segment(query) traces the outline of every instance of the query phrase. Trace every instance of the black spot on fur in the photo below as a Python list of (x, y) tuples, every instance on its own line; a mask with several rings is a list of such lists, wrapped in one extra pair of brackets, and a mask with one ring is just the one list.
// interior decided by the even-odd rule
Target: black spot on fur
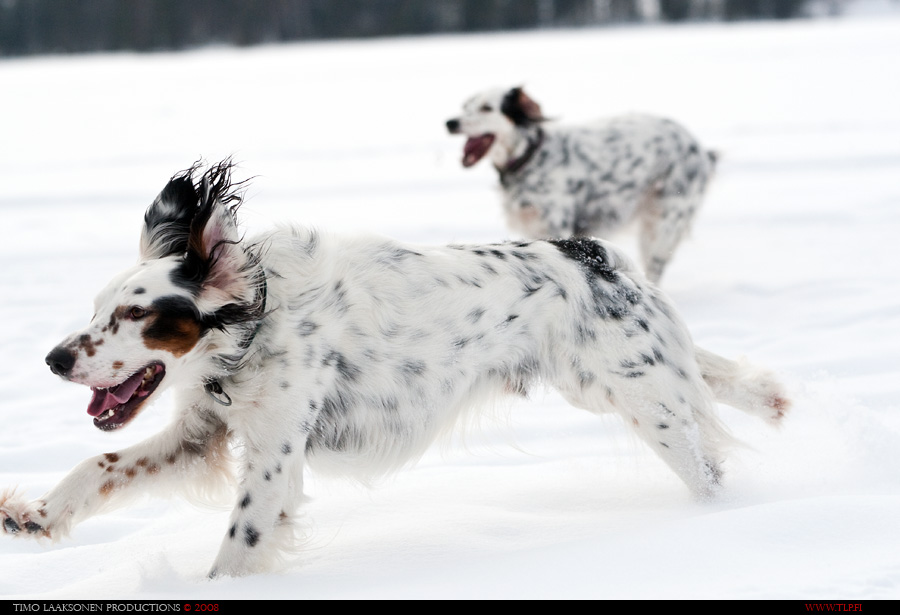
[(133, 294), (138, 295), (146, 293), (146, 289), (142, 287), (138, 287), (133, 290)]
[(488, 273), (492, 275), (497, 275), (497, 270), (487, 262), (482, 262), (481, 265), (482, 269), (483, 269)]
[(590, 372), (582, 371), (578, 373), (579, 383), (582, 389), (586, 388), (593, 384), (596, 379), (596, 375)]
[(248, 523), (244, 528), (244, 539), (246, 544), (250, 547), (254, 547), (258, 542), (260, 538), (260, 533), (255, 527)]
[(232, 525), (229, 530), (229, 537), (233, 539), (235, 537), (236, 533), (236, 525)]
[(251, 497), (249, 493), (247, 493), (242, 499), (239, 504), (240, 508), (246, 508), (251, 502)]
[(410, 359), (402, 363), (404, 364), (400, 366), (400, 371), (404, 373), (407, 377), (412, 376), (422, 376), (427, 368), (425, 361)]
[(332, 350), (322, 359), (322, 366), (328, 366), (333, 365), (336, 369), (340, 378), (350, 381), (355, 381), (360, 373), (360, 369), (356, 366), (348, 361), (342, 353)]
[(27, 532), (31, 534), (37, 533), (43, 531), (44, 528), (39, 524), (33, 521), (27, 521), (24, 525)]
[(662, 423), (660, 423), (656, 425), (657, 428), (662, 430), (664, 429), (668, 429), (669, 427), (669, 425)]
[(319, 328), (319, 325), (313, 322), (309, 321), (303, 321), (297, 326), (297, 330), (300, 336), (303, 337), (311, 335)]
[(576, 238), (574, 239), (552, 240), (548, 241), (555, 246), (566, 256), (578, 262), (585, 268), (610, 283), (618, 282), (618, 274), (610, 264), (607, 252), (604, 247), (597, 242), (586, 238)]
[(423, 256), (420, 253), (396, 246), (392, 246), (386, 249), (386, 250), (381, 258), (382, 262), (389, 264), (395, 264), (411, 256)]
[(611, 264), (607, 251), (599, 242), (586, 238), (574, 238), (576, 239), (553, 240), (548, 242), (554, 245), (566, 256), (578, 262), (585, 274), (585, 278), (593, 296), (595, 311), (599, 317), (620, 320), (632, 313), (633, 307), (641, 302), (642, 295), (639, 289), (631, 285), (627, 278), (622, 278)]
[(485, 313), (487, 311), (483, 308), (477, 308), (468, 313), (465, 319), (474, 324), (478, 322)]
[(290, 443), (286, 442), (282, 444), (281, 450), (282, 454), (287, 455), (291, 454), (292, 450)]
[(527, 298), (529, 297), (544, 287), (540, 285), (533, 286), (525, 282), (524, 287), (524, 294), (523, 298)]

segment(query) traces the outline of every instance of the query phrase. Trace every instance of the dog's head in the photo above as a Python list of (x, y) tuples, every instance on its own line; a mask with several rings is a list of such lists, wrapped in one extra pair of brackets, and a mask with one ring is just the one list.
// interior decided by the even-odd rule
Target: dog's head
[(447, 129), (452, 134), (463, 134), (467, 136), (462, 162), (464, 167), (470, 167), (484, 157), (495, 143), (507, 144), (511, 143), (510, 137), (517, 129), (530, 127), (545, 120), (538, 104), (526, 95), (521, 86), (510, 89), (494, 89), (473, 96), (463, 105), (463, 114), (446, 122)]
[(225, 373), (244, 356), (265, 309), (265, 277), (251, 248), (243, 248), (234, 215), (241, 199), (230, 180), (231, 164), (227, 161), (211, 167), (197, 179), (198, 165), (173, 177), (146, 211), (141, 237), (139, 263), (115, 277), (96, 298), (94, 316), (86, 328), (73, 334), (50, 352), (45, 360), (54, 373), (70, 381), (90, 386), (94, 394), (87, 409), (98, 429), (111, 430), (124, 426), (162, 389), (172, 384), (199, 386)]

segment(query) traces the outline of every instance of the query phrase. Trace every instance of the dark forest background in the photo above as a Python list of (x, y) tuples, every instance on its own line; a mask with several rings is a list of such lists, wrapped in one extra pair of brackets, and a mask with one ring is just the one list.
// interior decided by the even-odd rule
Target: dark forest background
[(0, 0), (0, 56), (118, 50), (173, 50), (212, 44), (248, 45), (284, 41), (509, 30), (560, 27), (572, 27), (646, 21), (721, 20), (798, 17), (808, 0)]

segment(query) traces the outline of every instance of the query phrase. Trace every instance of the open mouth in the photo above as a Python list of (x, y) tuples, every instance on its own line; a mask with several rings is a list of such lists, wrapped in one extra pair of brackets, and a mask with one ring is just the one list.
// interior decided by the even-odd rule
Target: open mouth
[(495, 136), (489, 133), (480, 136), (467, 138), (464, 148), (464, 154), (462, 162), (464, 167), (469, 167), (475, 164), (485, 155), (495, 140)]
[(138, 410), (161, 382), (165, 374), (165, 366), (159, 363), (152, 363), (133, 374), (120, 384), (107, 388), (91, 387), (93, 395), (87, 410), (89, 415), (94, 416), (94, 424), (97, 428), (107, 431), (117, 429), (123, 426), (136, 416)]

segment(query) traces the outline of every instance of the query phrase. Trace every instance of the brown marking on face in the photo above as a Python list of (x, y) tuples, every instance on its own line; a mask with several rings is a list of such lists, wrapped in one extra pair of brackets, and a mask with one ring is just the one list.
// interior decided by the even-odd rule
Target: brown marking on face
[(84, 351), (88, 357), (94, 356), (96, 352), (95, 346), (102, 345), (103, 339), (93, 340), (90, 335), (85, 334), (80, 336), (75, 346), (75, 347)]
[(107, 325), (103, 330), (105, 331), (109, 329), (113, 335), (118, 332), (119, 324), (120, 320), (126, 317), (128, 308), (120, 306), (110, 315), (110, 319)]
[(149, 459), (146, 457), (142, 457), (136, 461), (136, 465), (140, 467), (143, 467), (149, 464)]
[(154, 463), (147, 467), (147, 472), (152, 475), (152, 474), (156, 474), (160, 471), (160, 467), (159, 465)]
[(114, 361), (112, 365), (113, 370), (117, 371), (121, 369), (124, 365), (125, 364), (121, 361)]
[(113, 472), (115, 468), (115, 466), (111, 465), (110, 466), (106, 468), (106, 472)]
[(145, 347), (152, 350), (164, 350), (179, 358), (194, 348), (201, 336), (201, 327), (197, 321), (189, 317), (170, 317), (163, 315), (154, 315), (142, 332)]
[(171, 465), (174, 465), (178, 457), (177, 453), (173, 453), (166, 457), (166, 462)]
[(129, 479), (134, 478), (137, 472), (135, 468), (128, 468), (125, 470), (125, 474)]
[(105, 463), (102, 461), (98, 461), (98, 465), (100, 468), (104, 468), (105, 467)]
[(110, 463), (114, 463), (118, 461), (120, 456), (116, 453), (105, 453), (104, 456)]
[(45, 518), (47, 517), (47, 513), (45, 509), (43, 508), (42, 508), (38, 510), (38, 514), (43, 518)]

